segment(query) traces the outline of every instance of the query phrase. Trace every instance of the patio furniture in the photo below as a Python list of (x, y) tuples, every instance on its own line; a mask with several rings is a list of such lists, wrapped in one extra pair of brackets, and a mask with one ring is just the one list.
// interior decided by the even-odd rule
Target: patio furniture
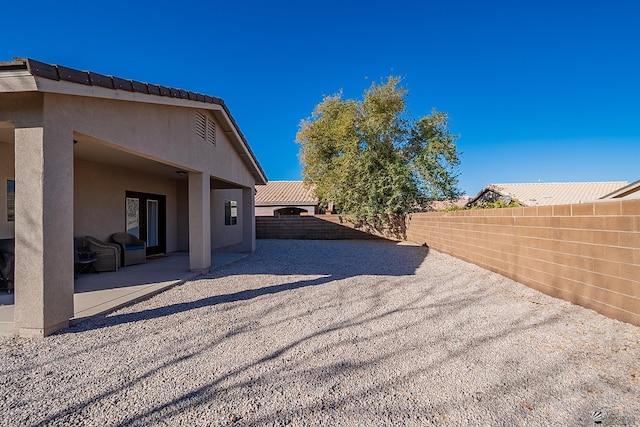
[(74, 277), (76, 280), (78, 275), (86, 270), (91, 271), (97, 273), (93, 265), (97, 260), (96, 253), (91, 251), (84, 246), (84, 239), (77, 237), (74, 240)]
[(11, 238), (12, 239), (0, 239), (0, 287), (7, 290), (8, 294), (12, 292), (14, 288), (14, 267), (15, 239)]
[(146, 263), (146, 243), (133, 235), (128, 233), (116, 233), (111, 236), (112, 240), (120, 245), (122, 253), (123, 266), (126, 266), (136, 264)]
[(121, 251), (120, 246), (116, 243), (106, 243), (92, 236), (85, 236), (85, 246), (91, 251), (96, 253), (97, 259), (93, 266), (97, 272), (116, 271), (121, 267)]

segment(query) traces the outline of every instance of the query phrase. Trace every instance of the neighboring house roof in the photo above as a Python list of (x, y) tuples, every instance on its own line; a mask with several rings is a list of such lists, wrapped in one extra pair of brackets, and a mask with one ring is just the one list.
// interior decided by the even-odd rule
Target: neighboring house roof
[(603, 196), (599, 199), (636, 199), (640, 198), (640, 180), (639, 180), (610, 193)]
[(271, 181), (264, 185), (256, 185), (256, 191), (255, 206), (262, 206), (297, 205), (305, 205), (314, 206), (318, 204), (318, 200), (314, 195), (312, 189), (308, 187), (301, 181)]
[(245, 163), (258, 183), (267, 183), (266, 175), (232, 115), (222, 99), (185, 90), (100, 74), (88, 71), (82, 71), (57, 65), (43, 63), (29, 58), (16, 58), (9, 62), (0, 62), (0, 71), (20, 73), (26, 72), (34, 77), (35, 83), (25, 79), (20, 91), (37, 91), (94, 97), (99, 98), (115, 98), (129, 101), (173, 105), (214, 110), (224, 126), (224, 130)]
[(468, 204), (472, 205), (487, 192), (493, 192), (517, 201), (521, 204), (527, 206), (541, 206), (582, 203), (583, 202), (594, 201), (609, 193), (615, 191), (628, 184), (626, 181), (617, 181), (615, 182), (576, 182), (554, 183), (523, 183), (489, 184), (482, 189), (479, 193), (470, 200)]

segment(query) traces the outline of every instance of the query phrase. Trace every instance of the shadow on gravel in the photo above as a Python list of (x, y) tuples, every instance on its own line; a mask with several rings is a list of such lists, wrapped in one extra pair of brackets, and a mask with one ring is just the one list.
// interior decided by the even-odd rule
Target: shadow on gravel
[[(429, 247), (406, 245), (384, 240), (364, 241), (331, 241), (332, 250), (330, 254), (319, 254), (321, 248), (326, 248), (327, 241), (305, 241), (305, 253), (289, 253), (282, 251), (275, 253), (269, 250), (269, 241), (259, 241), (256, 253), (231, 267), (216, 271), (204, 278), (217, 278), (229, 276), (229, 268), (236, 271), (232, 275), (253, 274), (251, 275), (266, 274), (283, 276), (298, 275), (318, 275), (322, 277), (310, 280), (303, 280), (213, 296), (194, 301), (175, 304), (137, 312), (112, 315), (87, 320), (74, 325), (59, 333), (75, 333), (163, 317), (204, 307), (249, 300), (265, 295), (275, 294), (302, 288), (322, 285), (330, 282), (363, 275), (396, 276), (412, 276), (428, 255)], [(246, 266), (249, 272), (244, 272), (242, 266)]]
[[(261, 425), (588, 425), (593, 408), (592, 393), (603, 393), (602, 381), (614, 389), (619, 407), (632, 401), (629, 382), (614, 382), (580, 356), (593, 349), (573, 347), (569, 338), (556, 339), (572, 318), (560, 308), (540, 310), (540, 303), (516, 298), (503, 310), (504, 296), (479, 268), (466, 271), (426, 264), (415, 283), (410, 279), (427, 255), (427, 249), (376, 243), (340, 243), (329, 246), (336, 256), (317, 251), (321, 247), (310, 241), (305, 254), (292, 254), (279, 245), (263, 244), (253, 256), (208, 276), (214, 279), (246, 274), (315, 275), (320, 277), (296, 281), (282, 278), (282, 284), (206, 297), (199, 300), (88, 321), (77, 325), (85, 330), (162, 317), (206, 306), (246, 301), (291, 290), (325, 285), (334, 280), (365, 274), (381, 276), (370, 282), (350, 281), (345, 288), (362, 286), (366, 291), (339, 293), (327, 286), (290, 298), (268, 298), (247, 308), (243, 303), (230, 306), (232, 327), (216, 323), (195, 333), (186, 329), (165, 353), (161, 334), (150, 350), (136, 355), (136, 369), (115, 366), (110, 376), (122, 378), (104, 387), (87, 390), (80, 400), (61, 400), (30, 425), (82, 425), (88, 408), (100, 408), (113, 417), (109, 426), (187, 425), (183, 415), (194, 415), (193, 424), (250, 426)], [(185, 381), (202, 374), (203, 381), (134, 407), (135, 396), (153, 396), (153, 387), (171, 387), (172, 380)], [(571, 422), (557, 422), (553, 401), (561, 399), (572, 414)], [(128, 328), (116, 329), (104, 335), (135, 340)], [(117, 354), (111, 344), (106, 352), (99, 346), (89, 357)], [(214, 369), (199, 370), (222, 357), (228, 357)], [(30, 375), (51, 369), (49, 363), (31, 370)], [(255, 353), (244, 351), (251, 345), (262, 349)], [(150, 324), (144, 334), (158, 333)], [(180, 328), (179, 318), (167, 327)], [(288, 301), (295, 310), (281, 310)], [(82, 361), (88, 357), (85, 353), (73, 358)], [(438, 281), (429, 281), (429, 276), (438, 274)], [(268, 338), (280, 334), (276, 342)], [(618, 411), (619, 420), (627, 415)]]
[[(452, 299), (437, 304), (404, 306), (400, 309), (390, 310), (375, 314), (369, 313), (361, 313), (344, 319), (310, 334), (293, 339), (286, 344), (276, 348), (258, 360), (240, 364), (232, 370), (216, 378), (205, 385), (170, 401), (157, 405), (145, 412), (128, 418), (117, 426), (143, 426), (161, 423), (182, 412), (206, 406), (219, 397), (242, 389), (256, 387), (263, 381), (270, 381), (273, 376), (280, 377), (287, 382), (316, 377), (318, 382), (329, 384), (338, 377), (357, 373), (375, 366), (382, 366), (395, 356), (402, 354), (405, 349), (399, 348), (374, 354), (365, 362), (351, 363), (346, 360), (308, 370), (298, 371), (287, 364), (281, 365), (273, 372), (265, 371), (256, 378), (244, 378), (245, 372), (271, 363), (276, 360), (286, 358), (287, 354), (298, 348), (323, 337), (339, 336), (341, 333), (385, 321), (406, 311), (416, 312), (415, 318), (406, 325), (391, 327), (365, 338), (359, 340), (365, 345), (370, 340), (403, 333), (406, 329), (431, 321), (450, 311), (459, 304), (462, 297), (452, 297)], [(292, 419), (304, 419), (304, 412), (315, 410), (319, 412), (337, 408), (346, 402), (364, 398), (372, 393), (383, 393), (397, 382), (379, 382), (376, 386), (340, 395), (333, 395), (331, 386), (322, 407), (304, 407), (293, 410), (280, 410), (253, 421), (250, 425), (289, 425)], [(355, 343), (352, 339), (344, 338), (330, 344), (330, 348), (349, 348)], [(436, 368), (446, 360), (436, 360), (426, 371)], [(189, 358), (197, 357), (203, 349), (189, 353)], [(241, 418), (235, 419), (231, 413), (229, 425), (236, 424)], [(415, 369), (411, 374), (419, 374), (423, 370)], [(142, 378), (134, 382), (141, 382), (147, 378)], [(183, 360), (176, 360), (171, 363), (179, 363)], [(239, 425), (246, 425), (240, 421)], [(157, 373), (153, 371), (150, 376)], [(57, 420), (53, 418), (47, 421)]]
[[(260, 387), (265, 383), (280, 377), (286, 384), (298, 384), (312, 378), (319, 383), (326, 383), (323, 396), (306, 406), (285, 407), (263, 414), (246, 424), (240, 415), (230, 412), (228, 425), (298, 425), (294, 420), (302, 420), (314, 413), (322, 414), (330, 411), (341, 412), (343, 417), (359, 418), (357, 413), (350, 414), (342, 412), (354, 402), (366, 401), (373, 396), (388, 396), (390, 392), (397, 392), (409, 378), (433, 374), (478, 348), (490, 348), (493, 343), (505, 340), (546, 324), (556, 323), (554, 319), (531, 320), (522, 316), (514, 324), (497, 333), (487, 331), (451, 347), (450, 351), (440, 353), (429, 362), (419, 366), (414, 366), (406, 376), (377, 381), (363, 389), (357, 387), (350, 391), (340, 390), (349, 378), (356, 377), (362, 372), (377, 367), (384, 366), (405, 353), (408, 349), (399, 347), (372, 354), (367, 360), (353, 363), (346, 358), (341, 361), (301, 370), (286, 364), (280, 365), (273, 373), (266, 369), (257, 377), (246, 378), (244, 372), (284, 359), (297, 348), (324, 336), (335, 336), (343, 332), (384, 321), (399, 313), (395, 309), (374, 315), (362, 314), (328, 326), (312, 334), (295, 339), (257, 360), (240, 365), (202, 386), (171, 400), (157, 405), (122, 422), (119, 426), (142, 426), (163, 423), (184, 412), (211, 406), (212, 402), (225, 403), (221, 396), (232, 396), (240, 390)], [(378, 337), (372, 336), (363, 341), (388, 336), (402, 335), (403, 331), (420, 324), (442, 320), (454, 307), (458, 307), (463, 298), (452, 297), (447, 301), (439, 304), (434, 311), (431, 306), (404, 307), (416, 311), (415, 319), (402, 327), (388, 328), (380, 332)], [(514, 390), (522, 392), (534, 383), (544, 389), (548, 379), (537, 373), (533, 375), (514, 375), (494, 389), (501, 394)], [(420, 424), (434, 422), (434, 414), (445, 414), (453, 408), (464, 405), (475, 404), (472, 398), (481, 399), (471, 394), (452, 397), (446, 406), (435, 405), (421, 410), (425, 415)], [(347, 349), (353, 347), (353, 341), (345, 339), (332, 343), (333, 347)], [(412, 420), (400, 418), (396, 420), (389, 419), (389, 425), (401, 425)], [(449, 346), (437, 337), (432, 345)], [(511, 420), (518, 426), (518, 415), (524, 419), (526, 415), (518, 413)], [(564, 366), (555, 366), (555, 374), (562, 370)], [(196, 357), (200, 351), (193, 351), (188, 357)], [(134, 382), (144, 382), (146, 376)], [(149, 376), (156, 375), (156, 371), (151, 371)], [(181, 363), (181, 359), (170, 363)], [(482, 396), (489, 402), (489, 396)], [(495, 424), (500, 424), (498, 417)]]

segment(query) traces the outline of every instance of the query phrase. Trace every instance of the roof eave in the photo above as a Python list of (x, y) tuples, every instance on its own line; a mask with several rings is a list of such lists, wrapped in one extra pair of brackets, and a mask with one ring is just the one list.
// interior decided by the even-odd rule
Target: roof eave
[(634, 182), (616, 190), (599, 198), (599, 200), (614, 198), (619, 198), (635, 192), (636, 190), (640, 189), (640, 179)]
[(36, 79), (28, 70), (26, 63), (13, 61), (14, 62), (0, 62), (0, 68), (2, 71), (0, 78), (2, 92), (8, 93), (15, 92), (33, 92), (38, 91), (38, 88)]
[(247, 165), (255, 180), (256, 184), (263, 185), (268, 182), (266, 175), (232, 115), (222, 99), (189, 91), (114, 77), (91, 72), (72, 69), (65, 67), (47, 64), (28, 58), (15, 58), (10, 62), (0, 62), (0, 67), (3, 71), (1, 78), (11, 82), (3, 86), (3, 92), (16, 92), (33, 91), (127, 101), (166, 105), (209, 110), (216, 112), (218, 117), (225, 121), (230, 130), (227, 134), (243, 161)]

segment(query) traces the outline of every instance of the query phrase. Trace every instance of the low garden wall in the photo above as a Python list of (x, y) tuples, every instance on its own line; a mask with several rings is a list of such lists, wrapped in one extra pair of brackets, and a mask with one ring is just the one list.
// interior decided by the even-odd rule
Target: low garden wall
[(339, 216), (335, 215), (318, 215), (314, 216), (256, 216), (256, 239), (298, 239), (321, 240), (358, 239), (377, 239), (378, 237), (369, 233), (355, 229), (350, 224), (341, 222)]
[(410, 215), (407, 220), (407, 240), (447, 253), (503, 275), (550, 295), (587, 307), (607, 316), (640, 326), (640, 200), (622, 201), (555, 206), (420, 213)]

